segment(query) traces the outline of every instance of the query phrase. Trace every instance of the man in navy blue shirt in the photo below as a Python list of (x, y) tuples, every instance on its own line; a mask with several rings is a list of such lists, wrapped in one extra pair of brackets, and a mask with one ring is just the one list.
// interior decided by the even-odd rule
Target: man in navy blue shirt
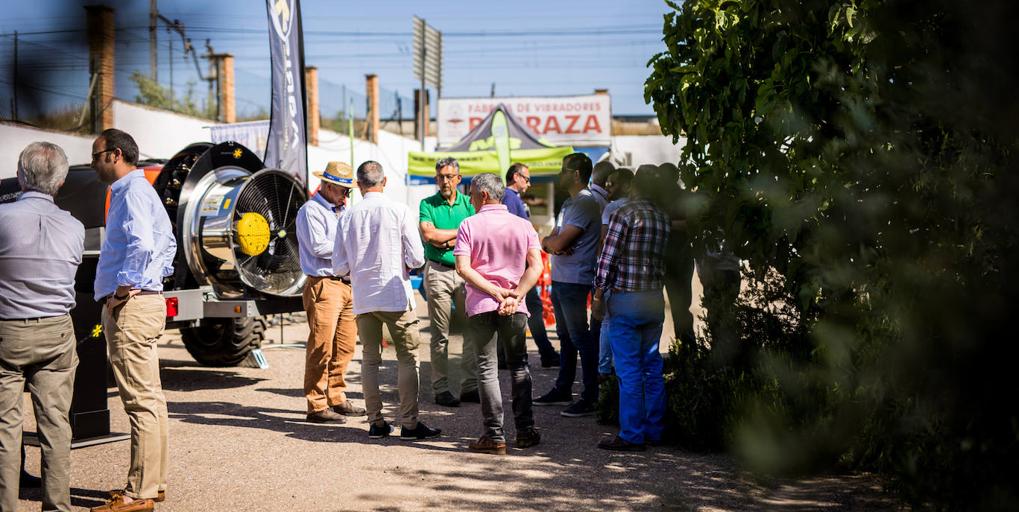
[[(543, 309), (537, 285), (531, 288), (525, 297), (525, 303), (528, 311), (532, 312), (528, 320), (528, 327), (539, 350), (542, 368), (559, 367), (560, 357), (549, 341), (545, 327), (542, 313)], [(506, 185), (503, 203), (511, 213), (525, 219), (530, 219), (529, 209), (520, 196), (530, 187), (529, 167), (521, 163), (514, 163), (509, 168), (506, 174)]]

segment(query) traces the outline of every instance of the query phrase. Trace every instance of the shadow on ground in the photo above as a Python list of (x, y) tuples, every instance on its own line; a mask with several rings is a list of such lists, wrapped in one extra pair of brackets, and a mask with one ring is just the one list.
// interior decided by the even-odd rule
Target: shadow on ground
[[(70, 489), (71, 497), (71, 505), (75, 507), (89, 508), (103, 505), (109, 497), (109, 490), (102, 490), (82, 489), (73, 487)], [(20, 494), (20, 499), (41, 503), (42, 499), (42, 489), (21, 489)]]
[[(759, 483), (741, 472), (727, 456), (690, 453), (672, 448), (653, 448), (643, 453), (612, 453), (594, 448), (598, 436), (610, 434), (611, 430), (586, 419), (561, 418), (558, 408), (535, 408), (535, 415), (543, 434), (542, 444), (529, 450), (512, 449), (512, 417), (508, 396), (509, 384), (503, 371), (501, 376), (511, 450), (507, 458), (468, 453), (465, 447), (480, 426), (480, 409), (475, 403), (455, 409), (438, 408), (431, 403), (430, 368), (427, 362), (421, 364), (421, 415), (430, 425), (448, 428), (444, 436), (432, 442), (402, 443), (394, 438), (368, 441), (363, 421), (349, 425), (319, 425), (305, 422), (305, 411), (245, 405), (228, 401), (170, 402), (170, 418), (193, 424), (277, 432), (291, 438), (318, 443), (344, 443), (394, 445), (449, 454), (449, 464), (425, 468), (406, 466), (372, 468), (382, 478), (407, 480), (406, 497), (364, 488), (350, 494), (350, 505), (356, 508), (369, 505), (379, 510), (458, 509), (506, 510), (547, 509), (781, 510), (794, 512), (820, 510), (895, 510), (894, 502), (876, 487), (876, 478), (867, 475), (829, 476), (801, 480)], [(304, 397), (297, 381), (294, 388), (282, 388), (238, 372), (170, 364), (163, 367), (163, 386), (171, 390), (231, 389), (245, 388), (290, 399)], [(384, 359), (381, 378), (386, 418), (391, 420), (398, 399), (396, 387), (397, 362)], [(555, 378), (555, 372), (532, 371), (538, 391)], [(76, 493), (76, 505), (94, 497), (91, 490)], [(348, 383), (360, 386), (360, 372), (350, 372)], [(437, 492), (420, 494), (414, 492), (423, 487)], [(360, 399), (360, 394), (351, 393), (351, 398)]]

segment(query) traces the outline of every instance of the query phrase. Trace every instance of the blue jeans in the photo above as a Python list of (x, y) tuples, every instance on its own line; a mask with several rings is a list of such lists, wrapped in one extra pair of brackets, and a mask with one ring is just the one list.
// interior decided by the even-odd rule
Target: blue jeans
[(599, 333), (599, 350), (598, 373), (602, 375), (609, 375), (613, 373), (613, 358), (609, 335), (610, 316), (606, 313), (601, 322), (602, 328), (598, 329)]
[(598, 350), (597, 339), (593, 337), (588, 320), (587, 300), (593, 286), (580, 284), (553, 282), (551, 294), (556, 321), (556, 330), (560, 340), (560, 367), (555, 386), (556, 391), (564, 394), (572, 392), (572, 386), (575, 379), (578, 354), (581, 362), (582, 370), (583, 390), (580, 398), (596, 404), (598, 391), (597, 378), (597, 370)]
[(607, 299), (607, 306), (610, 316), (609, 331), (616, 372), (619, 381), (620, 401), (619, 413), (620, 427), (619, 437), (628, 442), (638, 444), (660, 441), (663, 433), (666, 401), (663, 373), (663, 360), (659, 351), (659, 346), (664, 320), (664, 298), (661, 290), (640, 292), (612, 292)]

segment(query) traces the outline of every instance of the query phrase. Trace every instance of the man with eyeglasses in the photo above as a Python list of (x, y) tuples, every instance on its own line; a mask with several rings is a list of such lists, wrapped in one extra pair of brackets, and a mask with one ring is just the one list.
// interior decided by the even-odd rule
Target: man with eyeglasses
[[(539, 351), (542, 368), (560, 367), (560, 356), (548, 339), (543, 317), (543, 306), (538, 287), (531, 287), (525, 297), (525, 303), (530, 315), (527, 321), (532, 337)], [(530, 220), (530, 212), (520, 195), (529, 189), (531, 182), (528, 167), (521, 163), (513, 163), (507, 171), (505, 193), (502, 201), (509, 212), (526, 220)]]
[(456, 313), (462, 317), (465, 310), (465, 287), (463, 278), (456, 271), (453, 252), (459, 227), (462, 221), (475, 213), (468, 196), (458, 192), (457, 187), (462, 179), (458, 161), (454, 158), (442, 158), (435, 164), (437, 193), (421, 201), (419, 207), (419, 226), (424, 244), (424, 254), (427, 261), (425, 268), (424, 284), (429, 314), (431, 335), (431, 364), (432, 388), (436, 404), (449, 407), (458, 407), (461, 402), (481, 402), (478, 389), (476, 348), (464, 342), (461, 364), (462, 381), (459, 400), (450, 392), (448, 378), (448, 352), (450, 325), (454, 306)]
[(357, 336), (357, 328), (353, 307), (353, 298), (349, 275), (338, 276), (333, 273), (332, 258), (337, 236), (338, 220), (345, 208), (349, 192), (355, 185), (354, 174), (350, 165), (340, 162), (329, 162), (325, 170), (313, 174), (321, 180), (319, 191), (300, 208), (296, 221), (301, 269), (307, 277), (303, 293), (303, 302), (310, 331), (306, 348), (306, 362), (304, 380), (304, 391), (307, 404), (307, 421), (315, 423), (341, 424), (345, 422), (344, 416), (363, 416), (366, 409), (352, 404), (345, 394), (346, 385), (344, 374), (354, 355)]
[(102, 326), (107, 341), (111, 367), (132, 428), (131, 457), (126, 486), (114, 492), (106, 505), (92, 509), (98, 511), (153, 510), (155, 501), (165, 500), (168, 459), (168, 417), (166, 401), (161, 386), (156, 347), (165, 329), (166, 305), (162, 295), (163, 279), (172, 275), (176, 243), (169, 217), (158, 195), (141, 170), (136, 168), (139, 152), (137, 144), (129, 134), (115, 129), (107, 129), (94, 141), (92, 166), (101, 181), (110, 185), (109, 211), (106, 223), (106, 237), (100, 252), (93, 295), (102, 305)]

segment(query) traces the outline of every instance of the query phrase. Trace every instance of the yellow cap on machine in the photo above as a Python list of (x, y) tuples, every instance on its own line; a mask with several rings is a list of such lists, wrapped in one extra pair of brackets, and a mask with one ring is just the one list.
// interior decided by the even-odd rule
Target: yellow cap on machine
[(237, 222), (235, 228), (237, 235), (237, 241), (242, 253), (249, 256), (256, 256), (263, 253), (268, 247), (271, 235), (268, 222), (263, 216), (255, 212), (245, 212)]

